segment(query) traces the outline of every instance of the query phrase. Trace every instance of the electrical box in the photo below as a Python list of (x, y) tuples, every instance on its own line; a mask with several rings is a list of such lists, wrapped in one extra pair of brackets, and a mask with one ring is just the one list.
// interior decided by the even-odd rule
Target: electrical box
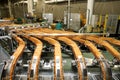
[(46, 19), (49, 24), (53, 23), (53, 14), (51, 13), (43, 13), (43, 18)]
[(91, 23), (93, 27), (96, 27), (98, 25), (99, 17), (98, 15), (92, 15), (92, 19)]
[(119, 15), (108, 15), (108, 18), (106, 28), (107, 32), (109, 32), (111, 34), (115, 34), (116, 32), (117, 26)]
[(80, 14), (78, 13), (71, 13), (70, 16), (71, 16), (70, 19), (70, 29), (72, 29), (74, 31), (78, 31), (80, 28)]

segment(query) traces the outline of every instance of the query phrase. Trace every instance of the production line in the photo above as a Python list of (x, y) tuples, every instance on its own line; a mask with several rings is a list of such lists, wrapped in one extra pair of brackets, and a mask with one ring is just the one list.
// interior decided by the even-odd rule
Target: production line
[(63, 0), (0, 0), (0, 80), (120, 80), (120, 13), (119, 8), (120, 0)]
[[(67, 79), (74, 80), (119, 80), (119, 75), (120, 75), (119, 71), (120, 53), (111, 45), (114, 44), (119, 46), (119, 40), (118, 40), (111, 38), (95, 35), (87, 35), (79, 34), (79, 35), (73, 32), (65, 31), (54, 30), (45, 28), (41, 28), (37, 27), (38, 28), (31, 28), (23, 29), (25, 28), (10, 30), (12, 31), (11, 36), (14, 40), (13, 41), (13, 46), (14, 52), (9, 59), (5, 61), (3, 59), (4, 65), (2, 73), (5, 75), (1, 75), (1, 79), (4, 80), (18, 80), (16, 79), (23, 80), (69, 80)], [(107, 60), (107, 59), (100, 50), (97, 45), (101, 45), (108, 50), (117, 61), (117, 64), (115, 64), (114, 65), (112, 61)], [(92, 61), (93, 62), (89, 62), (91, 59), (87, 59), (83, 54), (84, 54), (80, 46), (80, 45), (85, 46), (90, 50), (97, 61), (94, 65), (94, 59), (92, 59)], [(66, 54), (70, 55), (72, 60), (70, 61), (72, 62), (66, 62), (64, 57), (62, 56)], [(71, 65), (69, 72), (65, 70), (65, 65), (67, 64), (70, 63)], [(89, 69), (92, 68), (92, 69), (97, 68), (100, 70), (100, 72), (94, 73), (94, 70), (92, 73)], [(115, 65), (119, 66), (118, 67), (117, 72), (114, 72), (112, 68), (114, 68)], [(108, 43), (109, 41), (110, 40), (115, 40), (112, 42)], [(88, 63), (92, 63), (89, 66)], [(49, 35), (49, 34), (53, 34), (54, 35)], [(66, 53), (62, 52), (65, 51)], [(46, 58), (49, 57), (50, 55), (50, 58)], [(99, 77), (94, 77), (97, 76)]]
[[(47, 37), (33, 36), (39, 39), (45, 40), (46, 41), (50, 44), (54, 46), (55, 51), (54, 52), (54, 61), (55, 59), (54, 64), (54, 80), (57, 80), (57, 78), (60, 78), (60, 80), (63, 80), (63, 76), (62, 65), (61, 52), (60, 43), (53, 39), (48, 37)], [(27, 33), (27, 31), (23, 32), (25, 31), (21, 31), (24, 33)], [(30, 33), (29, 30), (28, 32)]]
[[(78, 66), (79, 79), (81, 80), (86, 78), (87, 79), (86, 65), (85, 65), (85, 62), (83, 57), (78, 47), (77, 46), (73, 41), (65, 37), (58, 37), (57, 40), (63, 41), (65, 43), (71, 47), (72, 47), (72, 49), (75, 55), (75, 58), (77, 61), (76, 62)], [(50, 41), (50, 38), (43, 37), (43, 40), (45, 40), (49, 42)], [(58, 50), (58, 49), (55, 49), (55, 52), (56, 54), (55, 55), (57, 57), (58, 53), (56, 53), (56, 50)], [(55, 60), (55, 63), (56, 63), (56, 58), (54, 59)], [(60, 73), (59, 74), (63, 72), (60, 70)], [(52, 40), (51, 42), (54, 42), (54, 40)], [(27, 32), (29, 32), (28, 34), (32, 31), (29, 32), (28, 30)], [(57, 72), (55, 71), (56, 69), (55, 69), (54, 72)], [(61, 55), (58, 56), (61, 57)], [(80, 63), (79, 63), (79, 60), (80, 60)], [(60, 64), (60, 63), (57, 63), (57, 64)], [(54, 66), (57, 66), (56, 64)], [(55, 73), (55, 74), (58, 74), (58, 73)], [(61, 77), (60, 79), (62, 79)], [(61, 65), (58, 65), (61, 66)], [(39, 37), (37, 36), (39, 38)], [(25, 31), (26, 32), (26, 31)], [(24, 32), (23, 32), (24, 33)], [(57, 43), (58, 44), (58, 43)], [(57, 45), (56, 45), (57, 46)], [(61, 60), (61, 59), (60, 59)], [(60, 61), (61, 62), (61, 61)], [(58, 67), (59, 68), (59, 67)], [(61, 68), (60, 68), (61, 69)], [(86, 74), (85, 74), (86, 73)]]

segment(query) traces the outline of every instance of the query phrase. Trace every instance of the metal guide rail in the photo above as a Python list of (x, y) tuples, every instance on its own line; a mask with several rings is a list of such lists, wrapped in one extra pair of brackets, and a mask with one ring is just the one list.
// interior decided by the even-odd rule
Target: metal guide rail
[[(64, 37), (68, 36), (67, 37), (75, 36), (88, 35), (110, 35), (107, 33), (77, 33), (66, 31), (55, 30), (44, 28), (35, 28), (31, 29), (27, 29), (27, 31), (35, 31), (35, 33), (34, 33), (26, 34), (28, 35), (30, 35), (35, 36), (33, 35), (44, 36), (44, 37), (47, 36), (45, 37), (54, 36), (66, 36)], [(18, 35), (26, 35), (23, 33), (15, 33)], [(12, 32), (21, 31), (25, 31), (25, 29), (21, 29), (23, 30), (18, 30)], [(37, 31), (37, 32), (36, 33), (36, 31)], [(39, 32), (38, 33), (38, 31), (39, 31)], [(49, 35), (49, 33), (50, 33), (50, 34)]]

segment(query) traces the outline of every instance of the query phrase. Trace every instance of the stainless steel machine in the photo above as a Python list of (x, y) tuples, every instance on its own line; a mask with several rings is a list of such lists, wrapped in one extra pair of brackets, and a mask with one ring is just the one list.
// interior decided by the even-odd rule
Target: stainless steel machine
[[(10, 32), (9, 39), (13, 41), (10, 47), (9, 44), (5, 44), (9, 42), (10, 41), (6, 39), (8, 35), (4, 35), (0, 36), (0, 48), (1, 52), (0, 65), (0, 76), (1, 80), (69, 80), (119, 80), (120, 78), (120, 58), (119, 47), (115, 47), (114, 45), (120, 46), (120, 41), (116, 39), (107, 37), (100, 36), (103, 34), (86, 34), (88, 33), (82, 34), (65, 31), (54, 30), (46, 28), (36, 27), (23, 27), (22, 25), (22, 28), (16, 28), (11, 30)], [(11, 46), (13, 51), (9, 52), (9, 50)]]

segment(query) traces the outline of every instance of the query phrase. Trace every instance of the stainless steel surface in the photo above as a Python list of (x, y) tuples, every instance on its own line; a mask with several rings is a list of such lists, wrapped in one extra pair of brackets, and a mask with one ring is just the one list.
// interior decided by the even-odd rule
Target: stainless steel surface
[(80, 13), (70, 13), (71, 14), (70, 21), (69, 25), (70, 23), (69, 28), (72, 29), (74, 31), (78, 31), (80, 28)]
[(108, 15), (108, 18), (106, 28), (107, 32), (112, 33), (110, 34), (115, 34), (116, 32), (118, 19), (119, 15)]
[(0, 80), (1, 80), (3, 72), (4, 64), (5, 63), (0, 63)]
[(0, 63), (2, 63), (2, 62), (10, 59), (10, 54), (9, 56), (8, 52), (4, 51), (6, 50), (4, 49), (0, 46)]

